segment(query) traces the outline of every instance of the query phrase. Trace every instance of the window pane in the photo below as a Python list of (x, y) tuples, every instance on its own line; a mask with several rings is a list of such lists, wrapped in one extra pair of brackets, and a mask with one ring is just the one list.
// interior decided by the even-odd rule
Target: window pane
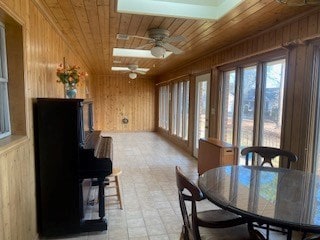
[(280, 60), (267, 63), (265, 67), (265, 79), (264, 90), (262, 94), (262, 117), (261, 121), (262, 125), (261, 140), (261, 144), (264, 146), (276, 147), (279, 148), (280, 146), (281, 130), (282, 114), (283, 98), (284, 82), (285, 64), (285, 60), (284, 59)]
[[(255, 110), (256, 78), (256, 65), (251, 67), (247, 67), (242, 70), (242, 84), (241, 88), (240, 117), (240, 127), (239, 131), (240, 137), (239, 143), (240, 151), (244, 148), (253, 145), (254, 121)], [(241, 156), (240, 161), (241, 165), (245, 163), (244, 157)]]
[(206, 128), (207, 110), (208, 104), (207, 100), (208, 96), (208, 90), (209, 84), (207, 80), (202, 80), (204, 81), (199, 81), (197, 84), (197, 103), (198, 109), (197, 107), (198, 124), (198, 128), (196, 144), (196, 148), (199, 149), (199, 139), (201, 138), (205, 138), (206, 136)]
[(168, 130), (169, 114), (169, 86), (167, 85), (168, 86), (163, 86), (159, 88), (159, 127), (164, 128), (162, 129)]
[(189, 110), (189, 81), (185, 82), (184, 83), (184, 98), (183, 103), (184, 101), (183, 114), (183, 138), (184, 140), (188, 140), (188, 130)]
[(169, 85), (168, 85), (164, 87), (164, 128), (167, 130), (169, 130)]
[(7, 83), (5, 82), (0, 82), (0, 137), (2, 137), (6, 136), (10, 134), (10, 126), (9, 115), (8, 102), (7, 87)]
[(163, 105), (162, 100), (163, 102), (162, 95), (162, 89), (164, 88), (160, 87), (159, 90), (159, 114), (158, 112), (159, 116), (159, 123), (158, 121), (159, 127), (163, 127), (162, 124), (162, 118), (163, 114), (162, 107), (163, 106), (162, 103)]
[(183, 119), (182, 113), (183, 107), (182, 103), (183, 97), (183, 82), (179, 82), (178, 85), (178, 95), (177, 112), (177, 136), (182, 137), (182, 117)]
[(172, 93), (172, 134), (176, 135), (177, 131), (176, 118), (177, 120), (177, 101), (178, 85), (176, 82), (173, 86)]
[(0, 138), (6, 137), (7, 136), (11, 134), (10, 123), (9, 109), (8, 98), (8, 89), (7, 68), (6, 53), (5, 34), (5, 30), (3, 26), (0, 26)]
[(222, 112), (223, 110), (222, 129), (222, 140), (229, 143), (233, 143), (233, 126), (234, 112), (235, 90), (235, 71), (233, 70), (234, 71), (229, 71), (224, 73), (223, 88), (223, 107)]

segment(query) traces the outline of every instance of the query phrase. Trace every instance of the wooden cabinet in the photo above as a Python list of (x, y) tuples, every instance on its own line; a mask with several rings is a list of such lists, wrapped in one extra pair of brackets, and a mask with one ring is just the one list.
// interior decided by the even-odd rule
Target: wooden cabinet
[(217, 139), (211, 138), (204, 139), (200, 139), (199, 142), (198, 166), (198, 171), (199, 175), (210, 169), (215, 168), (220, 166), (231, 165), (236, 165), (237, 163), (238, 154), (237, 147)]

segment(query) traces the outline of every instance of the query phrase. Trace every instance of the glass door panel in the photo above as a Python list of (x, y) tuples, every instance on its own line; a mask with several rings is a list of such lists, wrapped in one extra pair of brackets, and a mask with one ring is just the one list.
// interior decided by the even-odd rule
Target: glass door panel
[[(266, 146), (280, 148), (281, 140), (282, 111), (283, 101), (284, 84), (285, 70), (285, 60), (283, 59), (278, 61), (268, 62), (265, 67), (264, 85), (262, 97), (262, 101), (261, 127), (261, 135), (260, 139), (261, 145)], [(275, 161), (275, 166), (279, 166), (278, 161)]]
[(278, 61), (270, 62), (266, 64), (265, 69), (265, 83), (264, 90), (262, 96), (262, 106), (261, 127), (262, 131), (261, 138), (261, 145), (266, 146), (275, 147), (280, 148), (281, 128), (282, 117), (283, 95), (284, 86), (285, 64), (285, 60), (280, 60)]
[(210, 79), (211, 75), (209, 74), (203, 74), (205, 75), (200, 75), (196, 77), (196, 91), (195, 114), (195, 123), (194, 146), (193, 153), (195, 157), (198, 157), (199, 139), (208, 137), (209, 123), (209, 110), (210, 88)]
[(222, 140), (231, 144), (233, 143), (233, 136), (234, 114), (235, 92), (235, 70), (231, 71), (228, 71), (224, 73), (223, 86), (223, 97), (222, 128)]
[[(239, 154), (242, 149), (249, 146), (253, 146), (254, 128), (255, 107), (256, 97), (255, 99), (256, 89), (256, 76), (257, 70), (256, 66), (253, 66), (242, 69), (242, 73), (241, 96), (240, 107), (240, 116), (239, 121), (240, 119), (239, 140)], [(240, 159), (239, 164), (244, 165), (245, 163), (245, 157), (240, 155)]]

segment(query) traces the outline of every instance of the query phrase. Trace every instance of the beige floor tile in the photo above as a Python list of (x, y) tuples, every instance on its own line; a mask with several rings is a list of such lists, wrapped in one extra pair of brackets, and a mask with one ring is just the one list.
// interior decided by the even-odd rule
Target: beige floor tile
[(144, 219), (142, 218), (134, 218), (130, 219), (127, 219), (127, 224), (128, 228), (141, 227), (145, 227)]
[(128, 230), (129, 238), (145, 237), (147, 237), (148, 236), (146, 227), (136, 227), (130, 228), (129, 226)]
[(169, 236), (167, 235), (159, 235), (155, 236), (149, 236), (149, 240), (169, 240)]
[[(112, 204), (107, 198), (106, 205), (106, 215), (108, 222), (108, 231), (101, 233), (88, 233), (62, 238), (58, 238), (55, 240), (180, 240), (180, 234), (182, 226), (182, 221), (178, 198), (175, 176), (175, 166), (179, 165), (188, 177), (196, 181), (198, 176), (197, 171), (197, 161), (192, 157), (156, 133), (102, 133), (105, 135), (113, 137), (113, 166), (121, 168), (122, 172), (121, 179), (124, 209), (120, 209), (118, 204)], [(197, 204), (199, 210), (206, 210), (216, 208), (213, 204), (206, 200)], [(96, 203), (85, 216), (98, 217), (98, 206)], [(272, 233), (270, 240), (279, 240), (286, 239), (284, 235)], [(299, 237), (295, 237), (294, 240), (300, 239)]]

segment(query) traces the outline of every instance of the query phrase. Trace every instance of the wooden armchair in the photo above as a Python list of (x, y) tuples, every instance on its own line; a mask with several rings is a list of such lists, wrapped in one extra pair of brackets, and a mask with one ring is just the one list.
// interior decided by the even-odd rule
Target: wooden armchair
[(263, 166), (268, 163), (271, 167), (274, 167), (272, 161), (273, 159), (277, 157), (286, 158), (287, 160), (286, 168), (290, 169), (291, 165), (291, 163), (295, 162), (298, 160), (297, 156), (293, 153), (292, 152), (276, 148), (259, 146), (251, 146), (253, 147), (249, 147), (242, 149), (241, 154), (241, 155), (245, 155), (246, 159), (246, 165), (249, 165), (250, 155), (251, 157), (252, 165), (255, 165), (254, 164), (257, 159), (254, 158), (254, 153), (255, 153), (262, 157), (263, 159), (262, 163), (259, 165)]
[[(205, 199), (201, 190), (182, 173), (180, 168), (176, 166), (176, 180), (178, 189), (180, 206), (183, 220), (182, 236), (184, 240), (195, 240), (208, 239), (241, 240), (245, 240), (250, 239), (249, 231), (244, 224), (247, 221), (242, 217), (222, 209), (218, 209), (201, 212), (197, 212), (196, 202)], [(191, 214), (189, 214), (185, 202), (190, 200), (191, 204)], [(185, 189), (189, 191), (189, 194), (182, 193)], [(199, 227), (203, 227), (200, 230)], [(251, 239), (257, 239), (256, 237)]]

